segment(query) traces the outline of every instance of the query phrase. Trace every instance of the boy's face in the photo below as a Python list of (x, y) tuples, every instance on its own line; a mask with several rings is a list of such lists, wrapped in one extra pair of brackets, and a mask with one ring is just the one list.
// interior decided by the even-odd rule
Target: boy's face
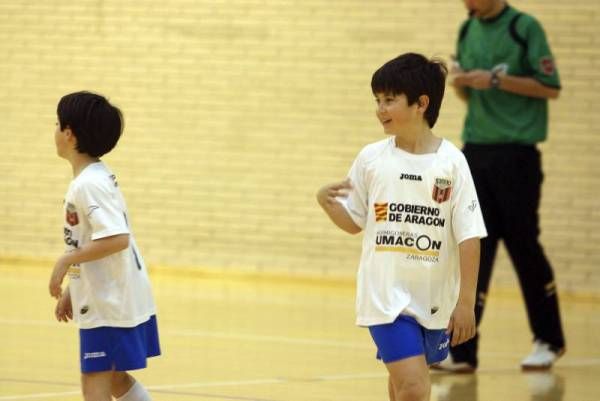
[(397, 135), (401, 133), (408, 127), (420, 119), (422, 119), (422, 115), (418, 113), (418, 101), (409, 107), (406, 96), (403, 94), (396, 95), (381, 93), (376, 93), (375, 98), (377, 105), (376, 113), (377, 117), (383, 126), (385, 133), (391, 135)]

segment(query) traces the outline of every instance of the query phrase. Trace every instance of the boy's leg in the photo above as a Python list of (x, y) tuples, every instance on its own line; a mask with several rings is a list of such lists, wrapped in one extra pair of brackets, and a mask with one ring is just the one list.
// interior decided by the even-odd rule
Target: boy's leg
[(130, 375), (126, 372), (114, 371), (112, 376), (111, 391), (113, 396), (119, 401), (151, 401), (151, 398), (146, 389)]
[(113, 374), (111, 386), (111, 392), (114, 397), (118, 399), (127, 393), (132, 387), (136, 382), (134, 378), (126, 372), (117, 371), (113, 371)]
[(386, 363), (386, 367), (390, 375), (390, 401), (429, 401), (431, 384), (429, 376), (428, 366), (427, 366), (424, 355), (418, 355), (416, 356), (399, 360), (394, 362)]
[[(389, 373), (388, 386), (390, 401), (404, 401), (409, 400), (413, 401), (428, 400), (430, 389), (429, 373), (426, 361), (426, 348), (425, 331), (414, 318), (400, 314), (394, 322), (369, 327), (370, 333), (378, 349), (377, 355), (378, 359), (382, 359)], [(439, 347), (439, 343), (435, 343), (435, 348)], [(440, 336), (438, 340), (443, 340)]]
[(111, 371), (103, 371), (101, 372), (82, 373), (81, 378), (83, 396), (85, 401), (112, 401), (111, 391), (111, 387), (113, 372)]
[(395, 392), (391, 375), (389, 375), (388, 386), (389, 401), (395, 401)]

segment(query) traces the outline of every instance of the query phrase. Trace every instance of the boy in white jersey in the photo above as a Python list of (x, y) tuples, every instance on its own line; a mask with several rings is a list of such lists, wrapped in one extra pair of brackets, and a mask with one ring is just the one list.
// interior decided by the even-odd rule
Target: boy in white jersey
[(317, 195), (318, 202), (334, 223), (344, 231), (354, 234), (365, 230), (357, 282), (357, 325), (368, 327), (377, 347), (378, 357), (383, 360), (389, 373), (389, 396), (391, 401), (429, 400), (431, 386), (427, 366), (447, 357), (449, 341), (453, 346), (469, 339), (475, 335), (474, 305), (479, 256), (479, 242), (486, 232), (470, 172), (462, 152), (449, 142), (433, 135), (431, 130), (437, 119), (444, 92), (447, 69), (443, 63), (429, 60), (419, 54), (407, 53), (387, 62), (373, 74), (371, 85), (377, 104), (376, 115), (390, 138), (368, 145), (359, 153), (345, 181), (327, 185), (320, 189)]
[[(146, 269), (128, 224), (126, 204), (118, 186), (115, 176), (99, 158), (113, 149), (122, 134), (123, 122), (121, 111), (99, 95), (87, 92), (78, 92), (63, 96), (57, 107), (58, 120), (55, 135), (57, 154), (71, 163), (74, 177), (64, 200), (65, 219), (63, 236), (68, 249), (56, 262), (49, 283), (50, 294), (58, 300), (55, 311), (57, 320), (66, 322), (72, 318), (80, 324), (80, 352), (82, 392), (86, 401), (111, 401), (113, 396), (120, 401), (147, 401), (151, 399), (145, 388), (126, 371), (146, 367), (146, 358), (160, 354), (154, 302)], [(61, 286), (67, 272), (70, 278), (69, 284), (63, 293)]]

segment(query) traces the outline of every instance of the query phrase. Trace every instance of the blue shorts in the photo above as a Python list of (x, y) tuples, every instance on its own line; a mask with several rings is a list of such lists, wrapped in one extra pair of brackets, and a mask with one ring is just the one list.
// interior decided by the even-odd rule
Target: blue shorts
[(157, 325), (155, 316), (151, 316), (149, 320), (132, 328), (110, 327), (101, 327), (90, 329), (80, 329), (80, 360), (82, 373), (96, 372), (113, 370), (122, 371), (141, 369), (147, 367), (146, 358), (160, 355), (160, 349)]
[(371, 326), (369, 328), (370, 333), (378, 349), (377, 358), (382, 359), (384, 363), (388, 363), (415, 356), (424, 354), (428, 365), (440, 362), (448, 356), (449, 346), (449, 336), (445, 333), (446, 329), (430, 330), (423, 327), (412, 317), (404, 315), (400, 315), (393, 323)]

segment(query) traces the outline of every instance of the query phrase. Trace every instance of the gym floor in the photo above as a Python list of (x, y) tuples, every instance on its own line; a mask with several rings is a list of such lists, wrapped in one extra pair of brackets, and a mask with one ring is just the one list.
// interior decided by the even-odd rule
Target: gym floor
[[(284, 401), (387, 401), (387, 377), (384, 366), (375, 359), (375, 350), (367, 330), (354, 326), (354, 289), (351, 283), (283, 278), (260, 278), (247, 276), (191, 273), (181, 270), (154, 269), (151, 274), (157, 306), (163, 356), (149, 360), (148, 369), (130, 372), (147, 387), (155, 401), (203, 400)], [(596, 335), (600, 330), (600, 304), (592, 299), (562, 296), (561, 304), (567, 339), (567, 352), (548, 373), (521, 373), (518, 361), (531, 350), (531, 339), (519, 293), (499, 292), (491, 294), (481, 330), (481, 367), (475, 375), (432, 374), (432, 401), (592, 401), (600, 399), (600, 352)], [(51, 266), (43, 267), (31, 264), (0, 262), (0, 400), (81, 400), (79, 385), (78, 339), (76, 324), (57, 323), (52, 316), (55, 302), (48, 294), (47, 284)]]

